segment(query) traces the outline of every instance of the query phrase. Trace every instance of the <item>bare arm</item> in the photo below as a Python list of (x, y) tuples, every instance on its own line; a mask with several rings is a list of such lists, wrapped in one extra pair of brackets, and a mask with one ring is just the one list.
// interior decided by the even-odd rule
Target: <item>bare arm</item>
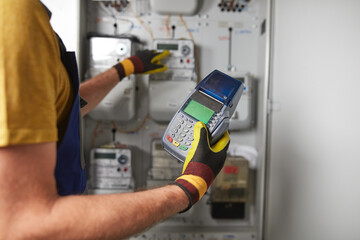
[(56, 150), (56, 143), (43, 143), (10, 147), (0, 148), (0, 239), (86, 239), (119, 239), (127, 237), (147, 228), (157, 222), (167, 218), (186, 208), (189, 203), (188, 197), (178, 186), (172, 185), (141, 192), (122, 194), (83, 196), (77, 196), (59, 197), (56, 192), (54, 173)]
[(81, 112), (82, 116), (86, 115), (89, 112), (103, 99), (116, 84), (120, 82), (119, 76), (115, 68), (111, 68), (106, 71), (82, 83), (79, 90), (80, 95), (84, 100), (88, 102), (88, 103), (85, 107), (81, 108)]

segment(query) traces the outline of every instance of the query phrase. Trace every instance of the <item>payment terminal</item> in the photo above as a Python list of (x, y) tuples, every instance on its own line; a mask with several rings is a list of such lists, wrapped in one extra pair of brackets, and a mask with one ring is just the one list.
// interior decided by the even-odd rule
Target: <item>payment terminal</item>
[(217, 142), (228, 128), (230, 118), (234, 112), (239, 101), (244, 87), (242, 82), (227, 75), (217, 70), (215, 70), (201, 81), (190, 94), (171, 120), (162, 138), (162, 144), (165, 150), (180, 161), (184, 162), (189, 151), (193, 140), (193, 129), (196, 122), (201, 121), (205, 124), (209, 131), (210, 135), (210, 143), (211, 145)]

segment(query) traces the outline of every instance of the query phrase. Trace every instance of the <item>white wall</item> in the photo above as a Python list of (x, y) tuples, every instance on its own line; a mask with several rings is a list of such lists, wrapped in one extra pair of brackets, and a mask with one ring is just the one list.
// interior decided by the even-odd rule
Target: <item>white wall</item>
[(49, 9), (52, 13), (51, 22), (50, 20), (52, 26), (62, 39), (64, 43), (69, 51), (74, 51), (79, 52), (80, 26), (80, 0), (41, 0)]
[(360, 239), (360, 106), (360, 1), (356, 0), (337, 1), (333, 0), (274, 0), (274, 13), (273, 51), (271, 79), (272, 87), (272, 100), (280, 103), (280, 109), (272, 113), (270, 138), (271, 150), (269, 159), (267, 221), (265, 237), (271, 240), (283, 240), (340, 239), (351, 240)]

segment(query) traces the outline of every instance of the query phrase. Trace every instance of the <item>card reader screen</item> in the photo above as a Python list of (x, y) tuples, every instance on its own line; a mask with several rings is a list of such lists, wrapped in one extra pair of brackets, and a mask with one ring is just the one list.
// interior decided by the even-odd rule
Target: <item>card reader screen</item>
[(191, 100), (185, 108), (184, 111), (186, 113), (200, 121), (202, 121), (206, 125), (214, 113), (212, 110), (197, 102), (193, 100)]

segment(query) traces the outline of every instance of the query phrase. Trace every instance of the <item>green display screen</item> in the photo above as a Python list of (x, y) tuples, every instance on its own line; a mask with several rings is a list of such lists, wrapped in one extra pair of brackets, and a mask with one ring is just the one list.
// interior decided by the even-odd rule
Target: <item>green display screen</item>
[(186, 113), (200, 121), (202, 121), (206, 125), (214, 113), (212, 110), (193, 100), (191, 100), (185, 108), (184, 111)]
[(105, 153), (95, 152), (94, 156), (95, 158), (108, 159), (114, 159), (116, 158), (116, 154), (114, 153)]
[(157, 44), (157, 49), (162, 50), (178, 50), (178, 44)]

